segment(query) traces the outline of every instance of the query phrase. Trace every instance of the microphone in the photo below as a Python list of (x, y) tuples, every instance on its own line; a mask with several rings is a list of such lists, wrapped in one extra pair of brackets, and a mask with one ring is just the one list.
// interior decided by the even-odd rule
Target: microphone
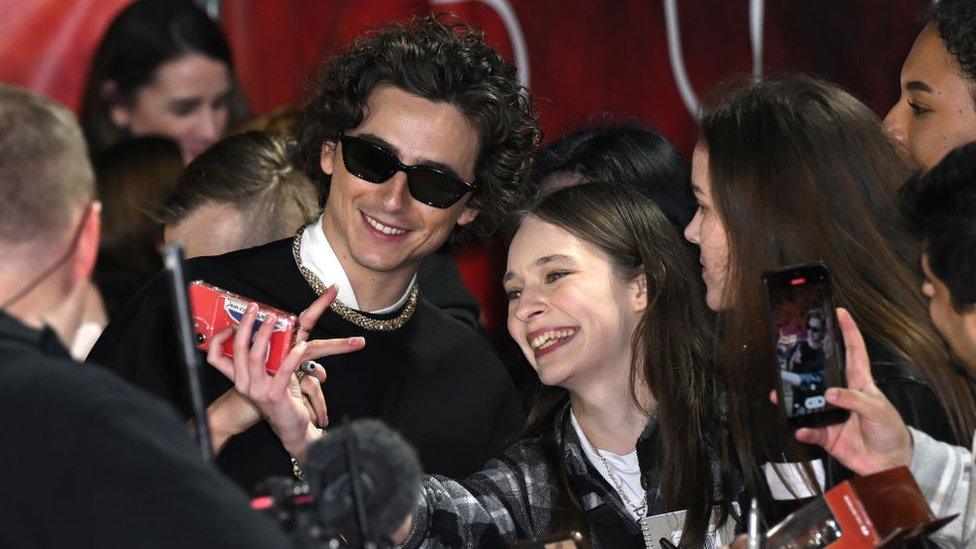
[(363, 419), (345, 423), (343, 427), (332, 430), (309, 448), (304, 470), (321, 526), (327, 531), (340, 535), (348, 540), (358, 538), (363, 547), (387, 545), (416, 507), (421, 490), (421, 467), (415, 451), (402, 436), (378, 420)]

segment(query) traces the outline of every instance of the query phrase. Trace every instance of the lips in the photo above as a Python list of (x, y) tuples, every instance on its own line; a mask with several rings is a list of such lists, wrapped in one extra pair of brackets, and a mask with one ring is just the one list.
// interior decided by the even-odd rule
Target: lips
[(578, 331), (577, 327), (568, 327), (563, 327), (545, 328), (534, 330), (527, 335), (528, 342), (534, 353), (537, 358), (550, 353), (562, 346), (568, 343), (574, 338)]
[(394, 238), (399, 237), (409, 232), (409, 230), (392, 224), (386, 223), (363, 212), (360, 212), (362, 216), (365, 225), (371, 229), (373, 233), (386, 238)]

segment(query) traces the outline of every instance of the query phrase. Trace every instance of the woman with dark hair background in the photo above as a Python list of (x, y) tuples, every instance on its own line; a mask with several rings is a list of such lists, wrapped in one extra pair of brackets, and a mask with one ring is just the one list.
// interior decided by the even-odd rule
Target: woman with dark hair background
[[(688, 240), (700, 246), (707, 305), (719, 313), (718, 359), (729, 394), (729, 416), (739, 459), (750, 491), (768, 503), (810, 496), (850, 475), (832, 460), (822, 470), (792, 438), (781, 415), (770, 412), (769, 393), (778, 379), (776, 349), (766, 330), (761, 273), (771, 269), (823, 261), (831, 271), (835, 303), (849, 310), (866, 337), (878, 386), (895, 405), (907, 423), (941, 440), (965, 444), (976, 423), (973, 395), (966, 384), (959, 383), (948, 354), (928, 318), (926, 304), (918, 290), (920, 279), (909, 263), (909, 240), (898, 221), (896, 191), (910, 174), (875, 114), (848, 93), (824, 82), (803, 76), (743, 85), (729, 92), (703, 118), (701, 138), (693, 156), (692, 180), (700, 208), (684, 233)], [(766, 508), (772, 521), (793, 506), (782, 501)], [(792, 483), (783, 477), (799, 470), (804, 482)]]
[(220, 26), (187, 0), (137, 0), (119, 13), (111, 23), (95, 53), (82, 102), (80, 118), (91, 152), (95, 154), (128, 136), (160, 135), (178, 142), (185, 164), (222, 136), (229, 126), (243, 118), (246, 112), (245, 102), (234, 81), (232, 55)]

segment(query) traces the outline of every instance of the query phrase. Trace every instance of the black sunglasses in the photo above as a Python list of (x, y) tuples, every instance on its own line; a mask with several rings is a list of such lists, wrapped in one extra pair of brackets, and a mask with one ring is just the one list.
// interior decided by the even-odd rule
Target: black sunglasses
[(474, 185), (440, 169), (429, 166), (409, 166), (404, 164), (392, 153), (380, 145), (352, 136), (340, 135), (339, 140), (342, 146), (342, 156), (346, 169), (355, 176), (369, 182), (379, 184), (388, 181), (396, 172), (403, 171), (407, 176), (407, 186), (412, 197), (420, 202), (436, 208), (448, 208), (460, 200), (465, 194), (474, 190)]

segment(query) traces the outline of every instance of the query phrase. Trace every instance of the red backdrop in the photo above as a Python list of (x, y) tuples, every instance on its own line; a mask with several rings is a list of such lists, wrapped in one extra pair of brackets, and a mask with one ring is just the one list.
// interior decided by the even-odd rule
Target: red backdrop
[[(673, 69), (683, 67), (694, 93), (701, 97), (721, 79), (753, 70), (753, 56), (750, 38), (750, 6), (762, 5), (762, 65), (765, 73), (803, 71), (820, 75), (847, 87), (881, 115), (897, 99), (899, 67), (919, 29), (918, 15), (930, 2), (922, 0), (821, 0), (817, 1), (675, 0), (681, 53), (685, 63), (673, 66), (669, 52), (665, 0), (297, 0), (236, 0), (222, 3), (222, 20), (235, 54), (236, 71), (257, 114), (299, 101), (304, 81), (323, 58), (335, 52), (364, 29), (386, 21), (432, 11), (450, 11), (486, 31), (489, 41), (513, 62), (518, 61), (535, 96), (547, 141), (608, 112), (616, 118), (635, 118), (652, 124), (687, 154), (695, 141), (695, 123), (680, 95)], [(106, 24), (128, 0), (81, 2), (70, 0), (0, 0), (0, 79), (47, 94), (73, 108), (78, 108), (88, 62)], [(461, 253), (465, 280), (479, 296), (497, 295), (499, 258), (469, 251)], [(498, 301), (484, 302), (490, 330), (504, 325)]]

